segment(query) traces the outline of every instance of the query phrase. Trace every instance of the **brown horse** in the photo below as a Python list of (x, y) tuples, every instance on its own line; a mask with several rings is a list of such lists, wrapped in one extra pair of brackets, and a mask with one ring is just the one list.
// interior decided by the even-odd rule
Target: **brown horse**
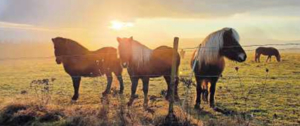
[(274, 56), (275, 56), (277, 61), (279, 62), (281, 61), (281, 57), (279, 52), (276, 48), (270, 47), (258, 47), (255, 51), (255, 62), (260, 62), (260, 55), (264, 55), (268, 56), (266, 60), (266, 62), (271, 61), (271, 57)]
[[(147, 93), (148, 95), (149, 79), (152, 78), (159, 77), (163, 76), (165, 80), (168, 85), (168, 89), (166, 99), (170, 100), (170, 92), (171, 70), (172, 64), (173, 48), (165, 46), (161, 46), (153, 50), (150, 49), (132, 38), (119, 38), (118, 36), (117, 40), (119, 43), (118, 50), (119, 48), (119, 54), (124, 67), (127, 67), (128, 72), (132, 83), (131, 92), (131, 98), (127, 105), (131, 106), (133, 102), (136, 97), (136, 91), (139, 79), (141, 79), (143, 83), (144, 101), (144, 105), (147, 106), (148, 100)], [(175, 99), (178, 100), (179, 98), (177, 90), (178, 82), (178, 75), (176, 75), (175, 86)], [(177, 71), (180, 64), (180, 57), (177, 51), (177, 58), (178, 60), (176, 66)]]
[(225, 62), (224, 57), (234, 61), (240, 62), (244, 62), (247, 57), (245, 52), (239, 43), (239, 35), (234, 29), (230, 28), (224, 28), (212, 33), (207, 37), (204, 40), (199, 48), (195, 51), (191, 60), (192, 67), (194, 71), (197, 84), (197, 95), (195, 107), (196, 109), (200, 109), (201, 98), (201, 94), (208, 94), (208, 89), (202, 89), (202, 87), (208, 88), (208, 82), (210, 82), (210, 87), (209, 91), (210, 97), (209, 102), (211, 107), (214, 108), (214, 99), (216, 84), (223, 71), (225, 66)]
[(120, 93), (122, 93), (124, 88), (123, 84), (122, 73), (122, 67), (120, 61), (117, 57), (117, 49), (109, 47), (102, 48), (96, 51), (90, 51), (78, 43), (72, 40), (60, 37), (52, 39), (54, 45), (56, 60), (56, 64), (63, 64), (65, 72), (71, 76), (73, 83), (74, 90), (74, 94), (71, 100), (77, 100), (79, 96), (79, 92), (78, 94), (81, 78), (82, 77), (95, 77), (99, 76), (106, 75), (107, 79), (107, 85), (106, 90), (102, 94), (105, 95), (110, 92), (111, 85), (113, 77), (112, 76), (112, 72), (116, 75), (120, 84)]

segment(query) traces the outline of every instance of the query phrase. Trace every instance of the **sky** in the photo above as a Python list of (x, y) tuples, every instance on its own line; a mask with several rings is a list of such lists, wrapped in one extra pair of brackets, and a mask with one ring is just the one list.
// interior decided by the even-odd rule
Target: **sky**
[(300, 0), (200, 0), (103, 0), (0, 0), (0, 40), (7, 42), (30, 42), (34, 41), (43, 42), (50, 42), (52, 38), (59, 36), (70, 38), (86, 45), (93, 46), (117, 46), (116, 37), (128, 37), (132, 36), (137, 40), (149, 46), (155, 46), (165, 44), (169, 45), (172, 44), (173, 37), (177, 36), (181, 38), (190, 40), (193, 39), (200, 42), (204, 38), (213, 31), (226, 27), (231, 27), (237, 30), (241, 37), (241, 43), (245, 45), (261, 43), (276, 42), (284, 42), (300, 40)]

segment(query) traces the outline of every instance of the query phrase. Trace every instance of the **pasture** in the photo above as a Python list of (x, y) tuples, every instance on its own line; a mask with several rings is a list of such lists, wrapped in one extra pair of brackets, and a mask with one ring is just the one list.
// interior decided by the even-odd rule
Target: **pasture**
[[(113, 81), (112, 92), (107, 98), (102, 98), (101, 93), (105, 90), (106, 84), (106, 77), (87, 78), (83, 78), (80, 87), (80, 95), (79, 100), (75, 103), (70, 102), (73, 94), (73, 89), (71, 78), (64, 72), (63, 67), (56, 64), (54, 58), (41, 58), (37, 59), (0, 60), (0, 64), (0, 125), (20, 123), (31, 125), (117, 125), (125, 124), (130, 125), (156, 125), (164, 118), (167, 113), (168, 103), (163, 96), (167, 86), (163, 78), (150, 79), (149, 94), (149, 106), (145, 110), (142, 105), (143, 99), (142, 84), (139, 82), (137, 93), (139, 97), (134, 103), (132, 107), (127, 107), (127, 103), (130, 97), (130, 90), (131, 84), (126, 71), (123, 72), (125, 89), (123, 97), (115, 92), (120, 88), (115, 77)], [(300, 125), (300, 53), (282, 52), (282, 62), (275, 62), (274, 56), (271, 63), (255, 63), (253, 52), (247, 52), (248, 58), (246, 62), (242, 63), (238, 63), (226, 60), (226, 67), (224, 72), (217, 85), (215, 102), (218, 109), (215, 111), (211, 109), (207, 103), (202, 102), (203, 109), (199, 111), (193, 109), (195, 101), (195, 86), (191, 87), (189, 96), (184, 96), (186, 87), (182, 81), (179, 85), (179, 94), (182, 101), (187, 101), (188, 107), (183, 110), (177, 102), (175, 114), (182, 119), (190, 121), (194, 124), (203, 125), (296, 125)], [(191, 57), (191, 52), (189, 51), (181, 62), (179, 73), (181, 77), (187, 78), (191, 70), (189, 65)], [(43, 79), (49, 79), (48, 83), (31, 83), (35, 80), (41, 80)], [(261, 61), (265, 61), (266, 57), (262, 57)]]

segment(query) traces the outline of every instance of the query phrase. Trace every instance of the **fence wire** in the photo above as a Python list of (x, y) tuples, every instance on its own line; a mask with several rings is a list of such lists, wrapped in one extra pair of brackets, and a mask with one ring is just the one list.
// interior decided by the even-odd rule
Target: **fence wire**
[[(13, 60), (27, 60), (44, 59), (49, 59), (59, 57), (63, 57), (67, 58), (70, 57), (79, 58), (83, 56), (96, 56), (100, 55), (100, 54), (104, 56), (113, 55), (118, 55), (118, 54), (114, 52), (115, 53), (93, 53), (93, 50), (92, 52), (87, 54), (73, 55), (66, 55), (54, 56), (36, 57), (12, 57), (0, 58), (0, 61)], [(292, 46), (294, 47), (285, 48), (281, 48), (277, 50), (286, 51), (300, 51), (300, 47), (296, 47), (299, 46), (300, 46), (300, 43), (286, 43), (284, 44), (265, 44), (257, 45), (259, 44), (251, 45), (244, 45), (242, 46), (243, 48), (258, 47), (263, 46), (261, 47), (272, 46)], [(193, 47), (179, 48), (186, 51), (187, 52), (192, 52), (199, 48), (218, 48), (216, 47), (206, 47), (196, 46), (198, 47)], [(231, 48), (240, 47), (240, 46), (229, 46), (225, 48)], [(256, 49), (243, 49), (246, 51), (253, 51)], [(134, 51), (133, 53), (135, 53)], [(138, 51), (137, 53), (139, 53)]]
[[(191, 87), (189, 86), (195, 86), (195, 82), (193, 82), (193, 78), (196, 77), (210, 78), (215, 77), (219, 77), (221, 82), (222, 81), (231, 81), (235, 79), (239, 81), (238, 82), (241, 86), (241, 87), (246, 83), (241, 81), (241, 77), (243, 81), (257, 79), (264, 80), (263, 85), (264, 86), (262, 90), (264, 91), (267, 81), (268, 80), (277, 79), (275, 80), (280, 80), (291, 79), (300, 80), (300, 76), (296, 75), (273, 75), (268, 73), (270, 72), (266, 72), (266, 76), (242, 75), (241, 76), (237, 70), (235, 74), (229, 74), (222, 76), (205, 76), (201, 75), (183, 74), (179, 74), (178, 76), (180, 79), (183, 78), (190, 80), (190, 85), (185, 85), (184, 86), (184, 96), (183, 102), (178, 105), (182, 108), (181, 109), (185, 111), (187, 116), (187, 120), (189, 120), (190, 119), (191, 111), (190, 103), (192, 102), (191, 97)], [(273, 44), (251, 45), (244, 45), (241, 47), (246, 48), (247, 48), (263, 46), (277, 46), (281, 47), (288, 46), (292, 46), (294, 47), (282, 48), (278, 49), (278, 50), (285, 51), (289, 51), (293, 50), (300, 51), (300, 47), (296, 47), (300, 45), (300, 43), (287, 43), (285, 44)], [(54, 56), (47, 56), (45, 57), (28, 57), (6, 58), (0, 58), (0, 61), (19, 60), (45, 60), (57, 58)], [(169, 75), (137, 75), (139, 76), (131, 75), (133, 76), (126, 75), (122, 75), (123, 79), (130, 80), (131, 77), (148, 77), (167, 76), (171, 76)], [(0, 78), (11, 79), (9, 78), (18, 79), (28, 79), (28, 77), (15, 77), (4, 75), (4, 76), (0, 74)], [(76, 58), (89, 55), (94, 56), (97, 54), (85, 54), (87, 55), (64, 55), (59, 57), (72, 57)], [(199, 48), (199, 47), (188, 47), (186, 48), (179, 48), (185, 50), (186, 52), (190, 52), (194, 51)], [(60, 78), (71, 77), (69, 76), (52, 76), (54, 77), (51, 77), (56, 79)], [(98, 53), (98, 54), (109, 55), (118, 55), (115, 53)], [(49, 77), (47, 73), (45, 76), (32, 76), (36, 78), (43, 77)], [(228, 91), (233, 98), (233, 99), (237, 99), (235, 95), (231, 94), (231, 93), (232, 92)], [(248, 96), (251, 92), (252, 86), (251, 89), (245, 94), (248, 98)], [(117, 99), (122, 102), (122, 106), (124, 103), (124, 98)], [(96, 82), (100, 82), (99, 78), (102, 76), (98, 76), (100, 77), (96, 77)], [(256, 49), (245, 49), (245, 51), (253, 51)], [(239, 47), (241, 46), (231, 46), (228, 48), (232, 48)], [(200, 47), (201, 48), (216, 48), (214, 47)], [(91, 73), (91, 75), (96, 74), (100, 74), (98, 73)], [(73, 77), (81, 77), (79, 76), (70, 76)], [(293, 72), (296, 70), (291, 70), (289, 71)], [(182, 83), (184, 82), (179, 82)], [(123, 112), (123, 107), (122, 110)]]

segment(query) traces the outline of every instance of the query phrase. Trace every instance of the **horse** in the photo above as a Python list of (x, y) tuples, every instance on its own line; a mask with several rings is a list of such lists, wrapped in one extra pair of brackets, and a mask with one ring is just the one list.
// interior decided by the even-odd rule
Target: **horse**
[(117, 37), (119, 54), (123, 67), (126, 68), (130, 77), (132, 85), (131, 90), (131, 97), (128, 103), (128, 106), (131, 106), (137, 96), (136, 95), (136, 91), (139, 79), (141, 79), (143, 83), (144, 101), (144, 106), (147, 106), (148, 100), (148, 96), (149, 79), (163, 76), (168, 86), (166, 98), (169, 101), (171, 97), (170, 87), (171, 79), (172, 59), (172, 55), (177, 55), (176, 68), (177, 73), (175, 79), (175, 89), (174, 96), (175, 100), (179, 100), (178, 92), (177, 89), (179, 81), (178, 74), (178, 68), (180, 64), (180, 58), (179, 53), (173, 54), (173, 48), (165, 46), (158, 47), (153, 50), (133, 39), (133, 37), (127, 38), (123, 38)]
[(210, 95), (209, 102), (211, 108), (215, 108), (215, 102), (214, 98), (216, 86), (216, 84), (223, 71), (225, 67), (225, 57), (232, 61), (243, 62), (246, 60), (247, 56), (245, 52), (239, 43), (239, 36), (236, 30), (229, 28), (223, 28), (208, 35), (203, 41), (201, 45), (198, 49), (194, 51), (191, 61), (191, 65), (197, 82), (196, 89), (197, 94), (195, 106), (194, 105), (195, 109), (200, 109), (201, 97), (202, 92), (208, 91), (206, 89), (202, 89), (204, 82), (204, 86), (210, 83), (209, 94)]
[(281, 57), (279, 52), (276, 48), (272, 47), (258, 47), (255, 51), (255, 62), (260, 62), (260, 55), (264, 55), (268, 56), (266, 60), (266, 62), (271, 61), (271, 57), (274, 56), (275, 56), (277, 61), (279, 62), (281, 61)]
[(90, 51), (78, 43), (70, 39), (59, 37), (57, 37), (52, 39), (54, 46), (54, 52), (56, 59), (56, 64), (63, 64), (64, 69), (66, 73), (70, 75), (73, 83), (74, 90), (74, 94), (71, 101), (76, 101), (79, 96), (79, 89), (80, 85), (81, 77), (97, 77), (105, 75), (107, 79), (107, 85), (106, 90), (102, 93), (104, 96), (110, 93), (111, 84), (112, 84), (113, 77), (112, 72), (116, 76), (118, 80), (120, 85), (120, 89), (119, 93), (123, 93), (124, 88), (122, 76), (122, 72), (123, 68), (122, 68), (120, 60), (117, 54), (117, 49), (112, 47), (105, 47), (95, 51)]

